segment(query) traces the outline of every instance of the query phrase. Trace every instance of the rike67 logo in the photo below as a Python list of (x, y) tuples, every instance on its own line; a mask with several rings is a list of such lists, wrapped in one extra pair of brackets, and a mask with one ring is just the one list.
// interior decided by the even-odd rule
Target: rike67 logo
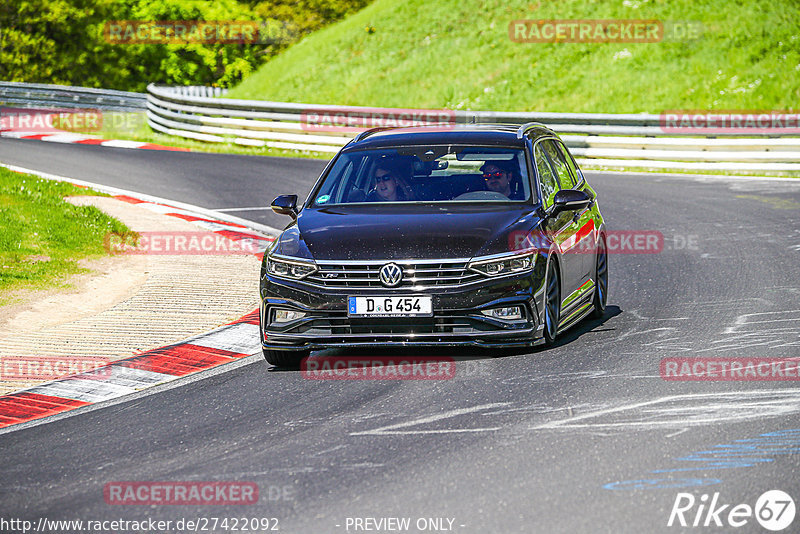
[(705, 493), (698, 498), (692, 493), (678, 493), (672, 508), (668, 521), (666, 526), (695, 527), (727, 527), (738, 528), (752, 523), (753, 518), (765, 529), (772, 531), (782, 531), (791, 525), (795, 517), (796, 511), (794, 500), (786, 493), (780, 490), (770, 490), (762, 494), (756, 501), (754, 506), (745, 503), (735, 504), (725, 503), (721, 500), (719, 491), (710, 496)]

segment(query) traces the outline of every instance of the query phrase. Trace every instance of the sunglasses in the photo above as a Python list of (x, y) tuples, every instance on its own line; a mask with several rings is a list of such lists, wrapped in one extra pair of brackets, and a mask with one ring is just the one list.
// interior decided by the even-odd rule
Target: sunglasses
[(499, 178), (505, 174), (505, 172), (503, 171), (497, 171), (493, 173), (485, 173), (484, 172), (483, 177), (485, 180), (489, 180), (493, 178)]
[(385, 181), (389, 181), (394, 179), (394, 176), (390, 174), (388, 174), (378, 177), (376, 175), (376, 182), (379, 183)]

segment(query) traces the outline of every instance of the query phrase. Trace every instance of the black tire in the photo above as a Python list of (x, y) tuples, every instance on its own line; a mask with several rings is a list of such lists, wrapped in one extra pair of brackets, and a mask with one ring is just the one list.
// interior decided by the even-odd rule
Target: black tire
[(263, 355), (266, 361), (271, 364), (278, 367), (295, 369), (299, 367), (303, 358), (308, 357), (311, 352), (307, 350), (295, 351), (273, 350), (261, 348)]
[(593, 311), (591, 315), (593, 319), (598, 319), (602, 318), (606, 310), (608, 290), (608, 256), (605, 241), (602, 237), (598, 242), (597, 247), (595, 279), (596, 283), (595, 292), (593, 300)]
[(545, 281), (544, 310), (544, 338), (546, 346), (551, 346), (555, 341), (557, 336), (560, 317), (560, 280), (555, 260), (551, 260), (548, 266)]

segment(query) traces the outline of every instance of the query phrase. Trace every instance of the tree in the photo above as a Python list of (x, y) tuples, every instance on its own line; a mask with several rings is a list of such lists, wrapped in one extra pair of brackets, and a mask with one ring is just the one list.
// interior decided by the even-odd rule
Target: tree
[[(128, 2), (121, 0), (5, 0), (0, 7), (0, 80), (47, 83), (141, 91), (151, 82), (173, 85), (212, 85), (226, 87), (234, 85), (279, 51), (304, 35), (363, 7), (369, 0), (271, 0), (262, 2), (229, 0), (135, 0)], [(115, 21), (262, 21), (262, 43), (187, 42), (177, 43), (121, 43), (109, 38), (108, 25)]]

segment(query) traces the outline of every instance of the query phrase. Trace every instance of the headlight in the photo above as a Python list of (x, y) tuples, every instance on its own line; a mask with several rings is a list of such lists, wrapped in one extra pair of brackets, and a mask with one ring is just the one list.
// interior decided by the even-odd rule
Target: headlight
[(501, 258), (483, 259), (479, 259), (470, 263), (469, 268), (487, 276), (494, 277), (524, 272), (532, 270), (536, 260), (536, 253), (528, 253), (522, 254), (515, 254), (506, 256)]
[(317, 270), (316, 265), (312, 262), (304, 261), (293, 259), (287, 259), (282, 257), (268, 256), (266, 267), (269, 274), (278, 277), (299, 280), (304, 278)]

